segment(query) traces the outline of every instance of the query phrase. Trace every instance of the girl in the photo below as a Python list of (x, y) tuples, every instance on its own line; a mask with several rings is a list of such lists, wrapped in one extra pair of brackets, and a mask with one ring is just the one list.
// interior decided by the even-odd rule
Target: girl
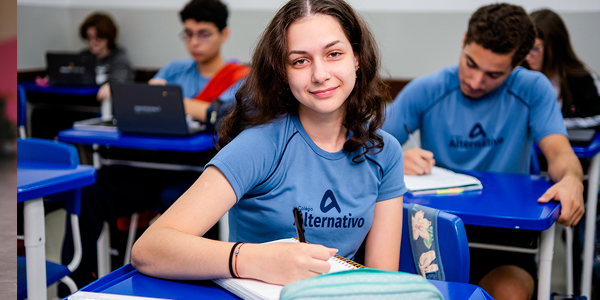
[[(384, 103), (389, 97), (378, 73), (378, 55), (373, 37), (364, 23), (344, 0), (291, 0), (279, 10), (263, 34), (255, 50), (249, 76), (237, 94), (237, 106), (219, 127), (219, 153), (208, 163), (204, 172), (191, 188), (144, 233), (133, 247), (132, 264), (144, 274), (171, 279), (204, 279), (232, 277), (252, 278), (275, 284), (284, 284), (330, 271), (327, 259), (337, 253), (352, 260), (361, 243), (365, 240), (365, 266), (391, 270), (398, 270), (402, 219), (402, 196), (406, 190), (404, 185), (401, 147), (395, 139), (381, 130)], [(230, 241), (245, 242), (236, 244), (201, 238), (228, 210), (230, 223)], [(297, 236), (292, 211), (297, 206), (305, 216), (306, 240), (311, 243), (264, 243), (269, 241)], [(238, 254), (234, 263), (232, 256), (235, 250)]]
[(544, 73), (550, 80), (554, 86), (567, 128), (600, 128), (600, 82), (597, 76), (588, 70), (575, 54), (571, 45), (568, 31), (560, 16), (548, 9), (541, 9), (530, 14), (536, 26), (537, 36), (533, 48), (527, 57), (527, 63), (531, 69)]

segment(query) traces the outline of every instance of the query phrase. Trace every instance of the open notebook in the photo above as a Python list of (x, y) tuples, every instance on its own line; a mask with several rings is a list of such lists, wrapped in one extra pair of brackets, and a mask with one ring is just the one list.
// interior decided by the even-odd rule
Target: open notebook
[(453, 194), (471, 190), (480, 190), (483, 188), (481, 182), (476, 177), (464, 174), (454, 172), (450, 170), (434, 166), (430, 174), (424, 175), (404, 175), (405, 184), (410, 193), (414, 195), (431, 194)]
[[(225, 278), (223, 279), (214, 279), (213, 281), (225, 289), (238, 296), (244, 299), (269, 300), (273, 299), (274, 300), (279, 299), (283, 286), (279, 285), (271, 284), (252, 279), (232, 278)], [(331, 266), (329, 273), (331, 273), (353, 269), (363, 268), (364, 266), (338, 255), (336, 255), (328, 260)], [(298, 242), (298, 239), (284, 239), (273, 241), (274, 242)]]

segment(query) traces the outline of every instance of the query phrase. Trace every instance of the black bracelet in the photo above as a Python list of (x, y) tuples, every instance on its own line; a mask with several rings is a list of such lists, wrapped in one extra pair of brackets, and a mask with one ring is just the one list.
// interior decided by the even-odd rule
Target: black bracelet
[(237, 246), (243, 242), (236, 242), (231, 249), (231, 251), (229, 257), (229, 270), (232, 277), (233, 278), (240, 278), (234, 273), (233, 269), (232, 262), (234, 252)]

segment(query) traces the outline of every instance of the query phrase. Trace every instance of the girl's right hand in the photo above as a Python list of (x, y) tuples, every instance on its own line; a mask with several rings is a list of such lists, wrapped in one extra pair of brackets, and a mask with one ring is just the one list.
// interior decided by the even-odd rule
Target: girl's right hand
[(320, 245), (301, 243), (291, 243), (283, 242), (281, 243), (253, 244), (245, 244), (240, 250), (237, 260), (237, 265), (238, 275), (243, 278), (252, 278), (275, 284), (284, 285), (299, 280), (330, 272), (330, 264), (326, 261), (336, 254), (338, 250)]

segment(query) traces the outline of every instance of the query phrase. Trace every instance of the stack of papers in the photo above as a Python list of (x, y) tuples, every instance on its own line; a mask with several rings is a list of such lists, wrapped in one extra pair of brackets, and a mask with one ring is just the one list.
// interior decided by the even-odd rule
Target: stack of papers
[(410, 193), (414, 195), (431, 194), (454, 194), (472, 190), (480, 190), (483, 188), (481, 182), (476, 177), (464, 174), (454, 172), (450, 170), (438, 167), (433, 167), (431, 173), (426, 175), (404, 175), (405, 184)]

